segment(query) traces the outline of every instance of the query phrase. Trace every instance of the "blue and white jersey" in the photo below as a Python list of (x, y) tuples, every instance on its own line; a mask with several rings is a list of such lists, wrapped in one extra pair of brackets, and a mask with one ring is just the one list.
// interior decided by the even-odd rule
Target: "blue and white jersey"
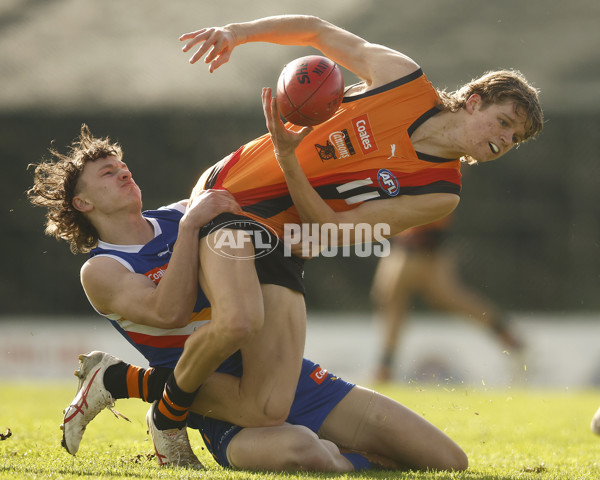
[[(120, 263), (131, 272), (145, 275), (156, 284), (160, 282), (168, 266), (178, 234), (179, 222), (185, 211), (184, 205), (177, 203), (156, 210), (142, 212), (143, 216), (154, 226), (154, 238), (145, 245), (114, 245), (99, 240), (98, 246), (90, 252), (90, 258), (101, 256), (112, 258)], [(210, 319), (210, 304), (199, 286), (196, 303), (189, 324), (184, 328), (165, 329), (138, 324), (116, 314), (102, 315), (109, 319), (114, 327), (149, 361), (149, 365), (153, 367), (161, 366), (174, 368), (183, 351), (184, 344), (189, 335)]]

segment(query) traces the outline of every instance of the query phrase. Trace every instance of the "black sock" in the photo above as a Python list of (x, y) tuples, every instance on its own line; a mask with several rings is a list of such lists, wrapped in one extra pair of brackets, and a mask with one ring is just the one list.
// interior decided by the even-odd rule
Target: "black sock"
[(167, 380), (162, 396), (158, 403), (154, 409), (154, 421), (157, 428), (163, 430), (176, 428), (180, 429), (185, 427), (189, 408), (194, 400), (197, 390), (193, 392), (186, 392), (180, 389), (175, 380), (174, 374), (171, 374)]
[(106, 389), (114, 399), (124, 398), (128, 398), (127, 387), (127, 372), (130, 365), (124, 362), (120, 362), (110, 366), (106, 369), (103, 380)]
[(104, 377), (104, 386), (114, 399), (125, 398), (140, 398), (145, 401), (151, 403), (161, 398), (167, 380), (173, 371), (173, 369), (164, 367), (159, 367), (146, 369), (128, 364), (124, 362), (120, 362), (107, 368)]

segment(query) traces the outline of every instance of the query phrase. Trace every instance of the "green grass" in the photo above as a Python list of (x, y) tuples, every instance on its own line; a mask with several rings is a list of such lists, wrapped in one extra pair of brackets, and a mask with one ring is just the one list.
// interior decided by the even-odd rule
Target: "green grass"
[(60, 447), (62, 410), (70, 401), (74, 391), (74, 382), (67, 384), (28, 384), (0, 383), (0, 434), (10, 428), (12, 435), (0, 443), (0, 479), (37, 478), (194, 478), (198, 477), (223, 480), (279, 478), (300, 479), (344, 478), (477, 479), (533, 479), (537, 480), (566, 479), (600, 479), (600, 466), (596, 463), (600, 452), (600, 439), (588, 430), (591, 417), (600, 403), (600, 392), (585, 391), (491, 390), (428, 385), (389, 386), (379, 390), (418, 412), (441, 428), (460, 444), (469, 456), (471, 467), (464, 473), (373, 472), (342, 475), (320, 474), (273, 474), (226, 471), (217, 466), (203, 446), (198, 433), (191, 431), (192, 445), (207, 468), (207, 472), (200, 473), (177, 469), (160, 469), (152, 456), (153, 448), (146, 432), (145, 419), (146, 405), (137, 400), (118, 400), (117, 409), (130, 418), (131, 423), (116, 419), (109, 411), (104, 411), (88, 428), (77, 457), (70, 456)]

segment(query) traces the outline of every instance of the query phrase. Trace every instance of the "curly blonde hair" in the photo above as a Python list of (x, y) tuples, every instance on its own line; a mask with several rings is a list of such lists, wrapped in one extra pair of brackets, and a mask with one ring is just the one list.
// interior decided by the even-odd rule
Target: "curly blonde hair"
[(96, 246), (98, 241), (98, 232), (85, 216), (72, 205), (73, 198), (77, 194), (78, 182), (86, 163), (110, 156), (122, 157), (122, 150), (119, 144), (111, 141), (108, 137), (102, 138), (97, 138), (92, 135), (87, 124), (82, 124), (79, 137), (71, 143), (68, 155), (63, 155), (53, 148), (49, 149), (50, 159), (43, 159), (39, 164), (30, 164), (28, 168), (35, 167), (33, 186), (27, 190), (27, 196), (33, 205), (46, 208), (45, 234), (58, 239), (67, 240), (72, 253), (86, 253)]

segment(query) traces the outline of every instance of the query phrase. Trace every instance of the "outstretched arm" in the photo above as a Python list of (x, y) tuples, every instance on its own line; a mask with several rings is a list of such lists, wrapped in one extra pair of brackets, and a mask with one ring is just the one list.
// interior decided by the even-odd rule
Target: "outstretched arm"
[(351, 71), (364, 80), (369, 88), (374, 88), (411, 73), (420, 67), (411, 59), (396, 51), (381, 45), (371, 43), (362, 38), (317, 17), (301, 15), (286, 15), (263, 18), (243, 23), (234, 23), (221, 27), (210, 27), (182, 35), (179, 40), (187, 42), (182, 50), (186, 52), (197, 46), (199, 47), (189, 61), (194, 64), (206, 54), (205, 62), (210, 64), (209, 69), (211, 73), (229, 60), (235, 47), (249, 42), (265, 42), (286, 45), (311, 46), (321, 51), (324, 55)]

